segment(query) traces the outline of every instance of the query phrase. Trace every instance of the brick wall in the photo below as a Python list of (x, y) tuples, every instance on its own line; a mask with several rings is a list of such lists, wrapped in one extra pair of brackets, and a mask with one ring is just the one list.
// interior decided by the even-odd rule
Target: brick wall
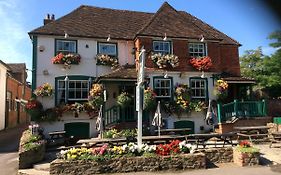
[[(214, 65), (210, 70), (210, 71), (219, 72), (225, 71), (234, 75), (240, 75), (240, 68), (238, 50), (238, 46), (234, 45), (220, 45), (219, 43), (215, 42), (208, 42), (207, 44), (207, 48), (208, 56), (210, 56), (212, 60)], [(189, 63), (189, 59), (190, 57), (188, 51), (188, 42), (187, 40), (183, 40), (173, 39), (172, 42), (173, 53), (179, 57), (180, 61), (180, 63), (178, 67), (174, 68), (167, 68), (167, 70), (180, 71), (198, 71), (192, 67)], [(152, 45), (153, 41), (152, 38), (146, 37), (140, 37), (136, 39), (135, 43), (135, 47), (140, 50), (141, 46), (144, 46), (146, 50), (147, 51), (149, 52), (152, 51)], [(149, 57), (147, 60), (146, 58), (146, 67), (153, 68), (157, 68), (157, 67), (152, 61)], [(136, 53), (136, 58), (138, 58), (138, 53)]]
[[(8, 126), (6, 127), (10, 128), (14, 127), (20, 124), (25, 124), (29, 122), (28, 116), (24, 110), (24, 108), (19, 102), (18, 104), (19, 108), (18, 106), (19, 112), (16, 107), (16, 103), (15, 99), (22, 99), (27, 100), (31, 98), (31, 90), (29, 87), (25, 87), (25, 94), (22, 94), (24, 86), (23, 85), (23, 84), (14, 79), (10, 77), (8, 77), (7, 82), (7, 91), (11, 92), (12, 96), (11, 105), (10, 110), (9, 108), (7, 112), (8, 116)], [(18, 118), (18, 114), (19, 116), (19, 121)]]

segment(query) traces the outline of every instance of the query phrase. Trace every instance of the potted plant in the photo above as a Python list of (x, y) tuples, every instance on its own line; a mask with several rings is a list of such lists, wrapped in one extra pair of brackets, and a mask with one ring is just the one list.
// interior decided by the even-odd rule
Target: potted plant
[(116, 57), (104, 54), (98, 54), (96, 55), (97, 65), (101, 65), (110, 66), (113, 68), (116, 68), (118, 65), (118, 59)]
[(144, 110), (149, 111), (155, 108), (156, 106), (156, 93), (154, 92), (153, 91), (149, 86), (148, 88), (144, 90)]
[(70, 53), (68, 54), (59, 53), (59, 54), (52, 58), (52, 63), (55, 64), (63, 64), (64, 66), (64, 68), (68, 68), (70, 69), (72, 64), (79, 64), (81, 60), (81, 58), (79, 54)]
[(256, 148), (252, 146), (252, 145), (249, 141), (245, 140), (246, 141), (241, 141), (238, 146), (234, 148), (233, 153), (233, 159), (235, 164), (242, 166), (257, 165), (259, 164), (259, 160), (260, 156), (259, 149)]
[(160, 69), (165, 68), (168, 66), (171, 66), (173, 68), (177, 67), (179, 64), (179, 60), (178, 56), (171, 54), (154, 53), (152, 53), (151, 56), (152, 61), (157, 65)]
[(117, 104), (121, 106), (122, 108), (126, 107), (130, 105), (132, 101), (132, 97), (126, 92), (122, 92), (117, 98)]
[(52, 96), (53, 92), (53, 90), (52, 86), (48, 83), (44, 83), (44, 84), (36, 88), (33, 93), (37, 96), (45, 97), (48, 96)]

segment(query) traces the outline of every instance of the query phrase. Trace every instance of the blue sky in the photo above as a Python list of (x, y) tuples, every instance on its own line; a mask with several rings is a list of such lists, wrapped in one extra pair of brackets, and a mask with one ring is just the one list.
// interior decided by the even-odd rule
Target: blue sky
[[(27, 33), (43, 24), (43, 19), (47, 13), (55, 14), (56, 19), (70, 12), (82, 4), (108, 8), (123, 9), (150, 12), (156, 12), (165, 0), (144, 0), (140, 1), (132, 0), (48, 0), (44, 1), (32, 0), (0, 0), (0, 59), (8, 63), (25, 62), (28, 68), (31, 68), (32, 53), (31, 42)], [(261, 0), (178, 0), (167, 0), (175, 9), (185, 11), (199, 18), (238, 41), (243, 45), (239, 48), (241, 56), (247, 49), (255, 49), (259, 46), (262, 46), (264, 54), (269, 55), (275, 51), (267, 45), (272, 41), (267, 39), (268, 34), (278, 29), (281, 29), (281, 25), (270, 9), (263, 4)]]

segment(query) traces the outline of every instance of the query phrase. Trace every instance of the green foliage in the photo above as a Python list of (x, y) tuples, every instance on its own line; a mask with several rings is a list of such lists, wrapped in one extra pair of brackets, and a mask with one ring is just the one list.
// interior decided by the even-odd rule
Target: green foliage
[(240, 152), (245, 153), (258, 153), (259, 151), (259, 149), (254, 147), (248, 147), (236, 146), (238, 147), (234, 148)]
[(33, 149), (37, 149), (42, 143), (39, 141), (41, 140), (40, 136), (32, 135), (30, 130), (25, 130), (27, 131), (24, 131), (21, 139), (21, 143), (19, 143), (23, 146), (23, 150), (26, 151)]
[(126, 107), (130, 105), (133, 99), (132, 98), (127, 92), (123, 92), (117, 97), (117, 101), (118, 105), (119, 105), (123, 108), (124, 107)]
[(246, 51), (244, 55), (240, 58), (241, 70), (242, 77), (243, 76), (253, 78), (257, 81), (258, 86), (257, 87), (262, 89), (268, 92), (270, 97), (280, 97), (281, 95), (281, 90), (280, 92), (281, 84), (281, 47), (281, 31), (276, 31), (271, 34), (270, 34), (268, 38), (276, 40), (269, 45), (277, 49), (276, 50), (273, 54), (269, 56), (265, 56), (262, 54), (261, 47), (255, 50), (250, 50)]
[(103, 137), (106, 138), (114, 138), (127, 137), (125, 138), (130, 137), (135, 137), (137, 135), (137, 131), (134, 129), (130, 130), (130, 129), (121, 130), (119, 133), (116, 129), (113, 129), (106, 131), (103, 133)]

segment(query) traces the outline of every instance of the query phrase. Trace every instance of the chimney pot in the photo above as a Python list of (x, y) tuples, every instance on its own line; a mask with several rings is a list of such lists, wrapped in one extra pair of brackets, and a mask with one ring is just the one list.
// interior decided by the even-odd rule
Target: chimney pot
[(51, 16), (51, 20), (55, 20), (55, 15), (53, 13)]
[(46, 17), (43, 22), (44, 24), (45, 25), (49, 23), (50, 22), (54, 21), (55, 19), (55, 15), (53, 14), (50, 15), (49, 12), (46, 16)]
[(50, 14), (47, 14), (45, 18), (46, 19), (50, 19)]

